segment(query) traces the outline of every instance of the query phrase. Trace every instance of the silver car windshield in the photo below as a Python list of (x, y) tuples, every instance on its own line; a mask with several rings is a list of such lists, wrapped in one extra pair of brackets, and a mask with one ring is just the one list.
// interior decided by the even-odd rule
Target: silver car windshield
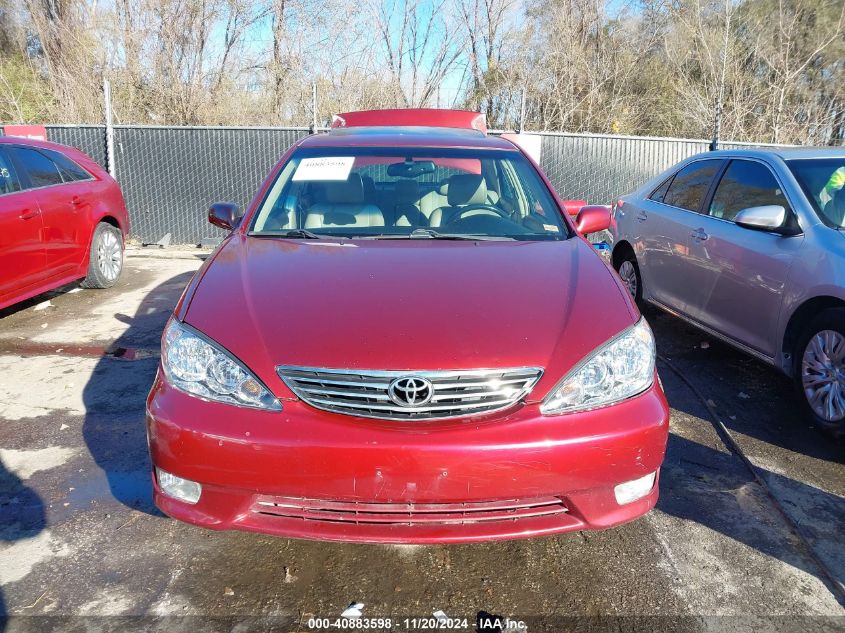
[(829, 226), (839, 229), (845, 228), (845, 158), (826, 158), (824, 159), (804, 159), (787, 161), (788, 166), (798, 181), (807, 197), (822, 220)]
[(372, 239), (469, 239), (556, 240), (569, 238), (570, 233), (550, 192), (533, 167), (518, 151), (413, 148), (332, 148), (299, 149), (282, 168), (261, 205), (250, 228), (251, 235), (318, 239), (336, 237)]

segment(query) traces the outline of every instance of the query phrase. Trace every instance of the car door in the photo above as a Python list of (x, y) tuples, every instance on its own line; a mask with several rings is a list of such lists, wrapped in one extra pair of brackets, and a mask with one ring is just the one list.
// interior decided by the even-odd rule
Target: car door
[(740, 210), (753, 206), (781, 205), (791, 214), (790, 204), (774, 172), (765, 162), (749, 159), (732, 159), (727, 165), (707, 202), (707, 213), (700, 216), (695, 236), (690, 243), (690, 260), (695, 272), (690, 276), (696, 286), (696, 300), (691, 316), (703, 324), (768, 357), (773, 357), (777, 348), (776, 335), (785, 282), (794, 257), (803, 240), (803, 236), (785, 236), (778, 233), (747, 229), (735, 224), (733, 219)]
[(0, 144), (0, 303), (11, 297), (18, 291), (35, 284), (45, 276), (46, 260), (42, 239), (42, 220), (40, 210), (34, 192), (24, 190), (15, 168), (4, 148)]
[(630, 222), (635, 225), (642, 251), (639, 257), (643, 284), (649, 298), (686, 315), (694, 298), (688, 279), (690, 271), (688, 253), (690, 235), (699, 223), (700, 211), (713, 179), (724, 162), (720, 159), (702, 159), (687, 164), (673, 176), (665, 181), (647, 198), (629, 210), (626, 205), (625, 213), (634, 215)]
[(9, 152), (22, 179), (26, 181), (36, 197), (42, 214), (44, 247), (46, 256), (46, 265), (51, 274), (60, 275), (78, 266), (82, 259), (79, 252), (81, 237), (81, 220), (78, 196), (71, 186), (66, 185), (58, 166), (41, 150), (33, 147), (11, 146)]

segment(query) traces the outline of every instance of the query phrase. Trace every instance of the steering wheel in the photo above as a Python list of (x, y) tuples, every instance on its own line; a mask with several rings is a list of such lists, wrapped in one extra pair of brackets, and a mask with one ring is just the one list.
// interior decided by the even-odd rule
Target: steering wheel
[(448, 223), (451, 224), (460, 220), (468, 213), (472, 211), (481, 211), (481, 213), (477, 213), (474, 215), (484, 215), (500, 217), (501, 219), (511, 220), (510, 215), (502, 209), (490, 204), (480, 203), (471, 204), (464, 207), (450, 218)]

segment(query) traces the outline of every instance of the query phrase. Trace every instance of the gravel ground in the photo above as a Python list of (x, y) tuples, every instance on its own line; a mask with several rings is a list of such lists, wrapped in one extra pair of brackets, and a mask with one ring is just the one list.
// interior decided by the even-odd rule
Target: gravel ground
[(72, 286), (0, 312), (0, 616), (0, 630), (250, 630), (307, 631), (309, 616), (336, 618), (351, 602), (362, 602), (365, 617), (392, 617), (394, 630), (419, 630), (403, 619), (429, 616), (440, 609), (453, 618), (466, 618), (473, 632), (480, 611), (523, 622), (526, 631), (622, 630), (845, 630), (845, 450), (809, 427), (799, 414), (787, 378), (661, 313), (646, 311), (658, 340), (660, 374), (672, 408), (671, 435), (658, 507), (644, 518), (613, 530), (515, 542), (441, 546), (379, 546), (331, 544), (286, 540), (245, 533), (207, 531), (164, 518), (152, 505), (143, 421), (144, 401), (157, 365), (158, 341), (163, 324), (202, 257), (202, 252), (131, 250), (120, 284), (107, 291), (81, 291)]

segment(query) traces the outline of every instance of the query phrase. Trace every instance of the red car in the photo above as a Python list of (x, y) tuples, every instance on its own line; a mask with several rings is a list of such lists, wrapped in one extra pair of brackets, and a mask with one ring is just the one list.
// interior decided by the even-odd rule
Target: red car
[(148, 400), (147, 425), (156, 504), (171, 517), (209, 528), (246, 530), (291, 537), (342, 541), (432, 543), (508, 539), (614, 526), (645, 514), (655, 504), (668, 427), (668, 407), (656, 375), (653, 335), (620, 281), (581, 234), (606, 229), (610, 219), (607, 207), (585, 207), (572, 222), (540, 169), (510, 141), (485, 135), (478, 113), (402, 110), (341, 114), (331, 132), (304, 138), (282, 157), (244, 214), (228, 202), (214, 205), (209, 212), (211, 222), (232, 231), (191, 281), (164, 332), (161, 366)]
[(52, 143), (13, 137), (0, 137), (0, 271), (0, 309), (79, 279), (85, 288), (106, 288), (116, 283), (122, 269), (125, 238), (128, 228), (128, 216), (120, 188), (104, 169), (79, 150)]

